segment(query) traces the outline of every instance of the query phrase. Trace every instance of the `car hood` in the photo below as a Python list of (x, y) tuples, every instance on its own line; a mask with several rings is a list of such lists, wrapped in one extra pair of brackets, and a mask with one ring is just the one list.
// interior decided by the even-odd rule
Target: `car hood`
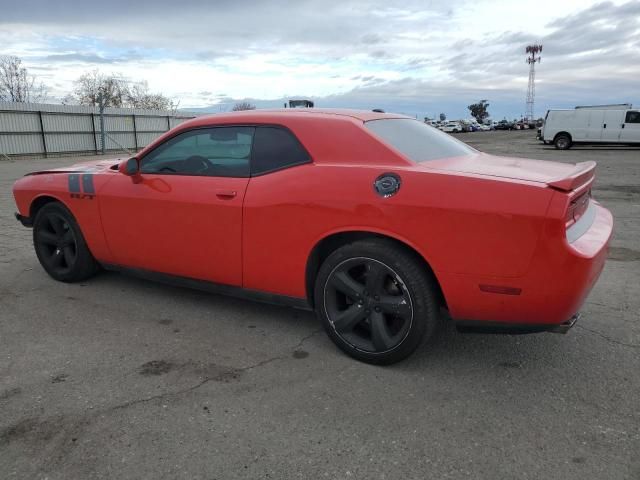
[(534, 182), (548, 185), (563, 190), (570, 190), (593, 178), (596, 162), (583, 162), (577, 164), (509, 157), (496, 156), (480, 153), (475, 155), (435, 160), (422, 163), (425, 168), (464, 173), (490, 176)]
[(77, 163), (70, 166), (64, 167), (41, 170), (29, 173), (26, 175), (37, 175), (53, 173), (76, 173), (97, 172), (106, 170), (119, 163), (123, 159), (119, 158), (115, 158), (111, 159), (103, 159)]

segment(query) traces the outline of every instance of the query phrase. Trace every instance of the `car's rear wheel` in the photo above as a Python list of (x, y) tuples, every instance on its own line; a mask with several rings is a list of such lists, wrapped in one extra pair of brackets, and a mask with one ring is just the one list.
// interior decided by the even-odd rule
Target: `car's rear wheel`
[(570, 148), (572, 144), (571, 138), (569, 135), (565, 134), (560, 134), (558, 135), (557, 135), (554, 141), (555, 147), (560, 150), (566, 150)]
[(373, 364), (391, 364), (406, 358), (427, 338), (431, 336), (438, 322), (438, 305), (434, 278), (418, 258), (389, 241), (375, 239), (359, 241), (337, 248), (323, 263), (318, 274), (315, 289), (315, 301), (317, 312), (329, 336), (339, 348), (356, 359)]
[(45, 205), (36, 214), (33, 226), (33, 236), (34, 246), (38, 259), (45, 270), (54, 279), (65, 282), (72, 282), (84, 280), (94, 275), (100, 269), (88, 248), (78, 225), (70, 211), (60, 203), (53, 202)]

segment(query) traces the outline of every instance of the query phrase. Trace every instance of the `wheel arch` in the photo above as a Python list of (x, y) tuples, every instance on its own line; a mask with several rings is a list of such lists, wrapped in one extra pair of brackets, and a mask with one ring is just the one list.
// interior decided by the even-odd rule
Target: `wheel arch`
[(553, 139), (553, 143), (555, 143), (555, 142), (560, 135), (564, 135), (568, 136), (571, 142), (573, 142), (572, 136), (569, 132), (565, 131), (561, 131), (556, 133)]
[(341, 247), (350, 243), (357, 241), (369, 239), (380, 239), (390, 241), (394, 243), (400, 248), (412, 255), (421, 263), (426, 270), (434, 279), (438, 290), (437, 295), (441, 306), (447, 307), (446, 299), (439, 281), (433, 269), (427, 259), (421, 254), (417, 248), (404, 239), (399, 238), (384, 232), (379, 232), (371, 230), (366, 230), (351, 229), (333, 232), (325, 236), (318, 241), (311, 250), (307, 258), (305, 277), (307, 299), (312, 308), (314, 308), (314, 293), (315, 283), (319, 269), (324, 261), (332, 252)]
[(49, 203), (56, 202), (61, 204), (65, 207), (70, 210), (68, 205), (59, 198), (55, 196), (48, 194), (41, 194), (32, 200), (29, 206), (29, 215), (32, 220), (35, 220), (35, 217), (42, 207)]

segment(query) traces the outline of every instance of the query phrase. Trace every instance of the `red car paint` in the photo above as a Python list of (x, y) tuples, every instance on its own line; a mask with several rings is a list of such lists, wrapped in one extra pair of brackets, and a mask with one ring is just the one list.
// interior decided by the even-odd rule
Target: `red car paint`
[[(290, 130), (307, 150), (313, 162), (249, 178), (207, 177), (156, 174), (125, 176), (117, 170), (117, 160), (84, 163), (65, 169), (37, 172), (15, 182), (14, 193), (20, 215), (30, 218), (42, 198), (53, 198), (65, 204), (76, 217), (91, 251), (99, 262), (143, 269), (302, 299), (309, 299), (308, 265), (315, 246), (328, 237), (342, 232), (367, 232), (387, 236), (406, 244), (428, 262), (439, 284), (453, 319), (524, 324), (554, 325), (565, 322), (577, 313), (603, 268), (612, 231), (612, 215), (591, 198), (588, 203), (593, 220), (579, 238), (568, 240), (567, 215), (572, 201), (591, 190), (595, 165), (591, 161), (576, 165), (477, 154), (415, 163), (363, 127), (367, 120), (404, 117), (382, 113), (309, 109), (301, 110), (239, 112), (202, 117), (184, 123), (171, 130), (136, 155), (139, 159), (176, 134), (198, 127), (226, 125), (280, 125)], [(373, 181), (385, 171), (399, 174), (403, 185), (396, 195), (385, 199), (374, 192)], [(91, 173), (94, 194), (69, 195), (68, 175)]]

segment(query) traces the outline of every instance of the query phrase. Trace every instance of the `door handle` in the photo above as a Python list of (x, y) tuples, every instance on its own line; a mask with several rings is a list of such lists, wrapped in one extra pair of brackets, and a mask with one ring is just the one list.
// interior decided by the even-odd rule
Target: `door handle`
[(230, 199), (236, 197), (237, 193), (236, 191), (232, 190), (217, 190), (216, 192), (216, 196), (220, 198), (226, 199)]
[(607, 126), (606, 122), (603, 126), (604, 129), (605, 127), (605, 130)]
[(621, 124), (621, 128), (625, 129), (623, 128), (625, 128), (625, 124), (623, 124), (625, 123)]

